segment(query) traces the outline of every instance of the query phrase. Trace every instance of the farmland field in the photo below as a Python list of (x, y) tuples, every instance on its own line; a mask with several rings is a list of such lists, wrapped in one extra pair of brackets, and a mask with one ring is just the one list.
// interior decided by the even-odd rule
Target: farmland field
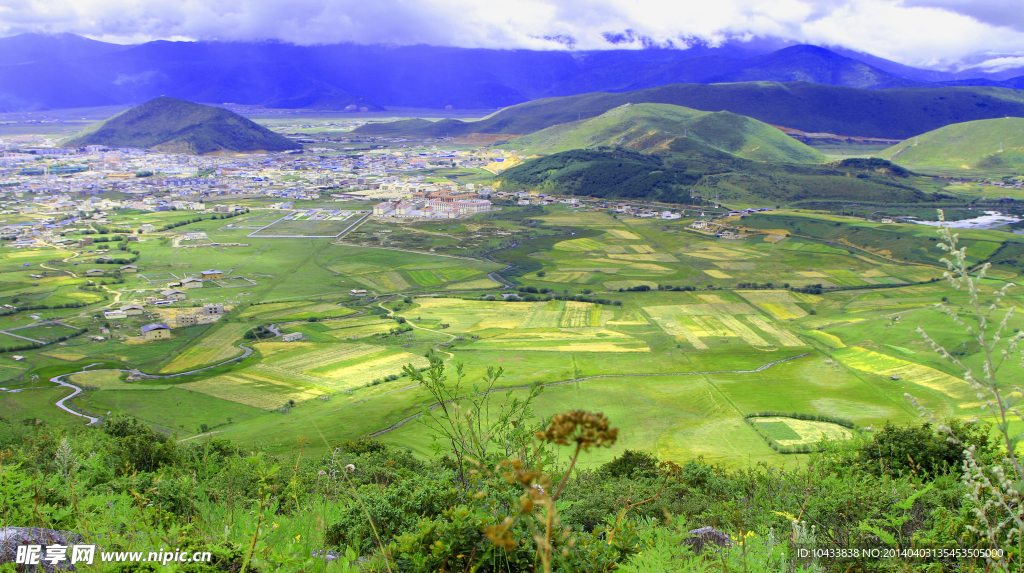
[[(26, 361), (0, 360), (0, 376), (23, 387), (28, 373), (45, 368), (74, 372), (71, 381), (93, 389), (79, 400), (92, 412), (133, 413), (163, 430), (195, 435), (202, 424), (228, 439), (267, 441), (272, 451), (289, 451), (314, 422), (329, 444), (373, 433), (418, 412), (430, 399), (403, 376), (403, 367), (423, 368), (429, 355), (464, 366), (468, 381), (478, 381), (489, 366), (504, 369), (498, 386), (548, 385), (534, 407), (539, 417), (577, 407), (606, 413), (621, 432), (615, 448), (588, 453), (581, 464), (590, 468), (630, 448), (682, 460), (698, 456), (736, 466), (758, 461), (789, 465), (796, 456), (774, 453), (744, 417), (766, 411), (846, 418), (863, 427), (912, 421), (917, 414), (904, 397), (908, 393), (941, 416), (970, 416), (978, 401), (956, 372), (913, 333), (919, 323), (927, 326), (941, 345), (963, 344), (959, 333), (931, 305), (944, 299), (959, 309), (965, 296), (933, 278), (942, 274), (936, 258), (919, 254), (935, 245), (915, 227), (902, 235), (917, 251), (897, 241), (850, 246), (856, 237), (887, 238), (885, 227), (829, 219), (827, 227), (806, 227), (803, 213), (774, 214), (767, 222), (797, 222), (807, 237), (774, 225), (770, 238), (745, 225), (747, 238), (728, 240), (690, 230), (690, 218), (668, 221), (539, 206), (530, 216), (540, 227), (512, 217), (390, 224), (371, 220), (358, 229), (380, 240), (340, 244), (310, 236), (356, 221), (293, 217), (248, 238), (254, 227), (271, 223), (285, 213), (255, 213), (227, 220), (208, 220), (145, 236), (138, 243), (140, 272), (100, 291), (84, 290), (68, 273), (31, 280), (40, 263), (68, 270), (82, 268), (62, 261), (78, 251), (0, 251), (0, 301), (74, 301), (88, 306), (0, 317), (3, 328), (31, 325), (58, 316), (73, 328), (90, 328), (88, 336), (24, 352)], [(215, 324), (173, 329), (171, 340), (138, 343), (140, 327), (167, 313), (186, 313), (206, 302), (224, 303), (230, 311)], [(157, 311), (145, 301), (166, 284), (211, 268), (252, 280), (243, 288), (224, 289), (211, 284), (187, 292), (188, 299)], [(848, 436), (828, 423), (759, 418), (755, 422), (780, 445), (810, 445), (821, 435)], [(271, 324), (304, 340), (254, 339), (250, 358), (191, 376), (174, 375), (236, 357), (245, 334)], [(379, 438), (428, 456), (430, 439), (417, 424), (408, 424)], [(0, 394), (15, 412), (57, 412), (44, 402), (62, 391), (50, 388), (47, 394)], [(172, 378), (127, 383), (119, 371), (80, 372), (82, 368), (105, 360)], [(171, 238), (195, 229), (213, 241), (247, 246), (199, 249), (174, 247)], [(117, 304), (142, 303), (147, 314), (108, 322), (97, 316), (117, 295)], [(999, 250), (997, 234), (970, 231), (977, 261)], [(487, 276), (494, 271), (513, 283), (521, 300), (503, 300), (511, 292)], [(962, 362), (978, 369), (977, 347), (960, 346)], [(463, 246), (501, 246), (485, 259)], [(1000, 309), (1024, 307), (1018, 294), (1002, 299)], [(1012, 265), (1002, 265), (999, 277), (1020, 280)], [(45, 325), (17, 331), (52, 336)], [(282, 230), (299, 234), (301, 238), (268, 238)], [(351, 297), (351, 289), (367, 289), (367, 297)], [(102, 340), (90, 338), (101, 328), (108, 329)], [(1019, 317), (1009, 327), (1024, 327)]]

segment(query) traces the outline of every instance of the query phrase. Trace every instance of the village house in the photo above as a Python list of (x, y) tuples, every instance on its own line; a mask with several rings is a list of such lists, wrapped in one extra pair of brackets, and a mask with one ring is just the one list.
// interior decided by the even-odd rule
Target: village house
[(126, 313), (120, 310), (108, 310), (103, 313), (105, 319), (112, 320), (124, 319), (128, 317)]
[(132, 304), (121, 306), (120, 311), (129, 316), (141, 315), (144, 311), (144, 307), (140, 305)]
[(187, 289), (198, 288), (203, 288), (203, 281), (200, 279), (189, 277), (180, 281), (180, 286)]
[(159, 292), (160, 296), (167, 300), (178, 301), (186, 300), (187, 296), (185, 292), (180, 290), (174, 289), (167, 289)]
[(125, 273), (137, 273), (139, 268), (135, 265), (125, 265), (119, 268), (120, 272)]
[(201, 276), (202, 280), (214, 280), (223, 278), (223, 272), (219, 270), (212, 270), (201, 271)]
[(225, 312), (224, 307), (222, 303), (207, 303), (203, 305), (202, 313), (207, 316), (223, 315)]
[(195, 312), (189, 312), (187, 313), (181, 313), (176, 316), (176, 323), (178, 327), (193, 326), (197, 324), (197, 318)]
[(85, 272), (86, 276), (104, 276), (105, 272), (101, 269), (90, 269)]
[(170, 327), (162, 323), (152, 323), (142, 327), (141, 330), (145, 339), (147, 340), (168, 339), (171, 337)]
[(302, 333), (295, 332), (293, 333), (289, 333), (282, 336), (282, 341), (287, 342), (297, 341), (302, 339), (303, 337)]
[(363, 289), (353, 289), (350, 291), (350, 295), (354, 297), (363, 297), (367, 296), (367, 291)]

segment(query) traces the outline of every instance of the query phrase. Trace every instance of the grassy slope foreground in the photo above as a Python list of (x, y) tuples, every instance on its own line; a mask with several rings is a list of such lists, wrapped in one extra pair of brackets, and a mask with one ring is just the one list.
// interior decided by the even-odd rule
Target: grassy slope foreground
[(985, 169), (1011, 168), (1024, 169), (1024, 117), (1002, 117), (1004, 118), (971, 121), (949, 125), (920, 135), (884, 150), (879, 156), (904, 164), (934, 167)]
[(203, 154), (218, 151), (283, 151), (302, 148), (298, 144), (228, 110), (167, 97), (159, 97), (87, 128), (83, 132), (64, 142), (65, 147), (92, 145), (147, 148), (170, 152)]
[(423, 120), (411, 120), (362, 126), (354, 132), (367, 135), (387, 135), (458, 136), (475, 133), (529, 134), (548, 127), (597, 116), (627, 103), (664, 103), (708, 111), (726, 111), (750, 117), (769, 124), (789, 127), (809, 132), (823, 132), (852, 136), (904, 139), (953, 123), (1010, 116), (1024, 116), (1024, 95), (1020, 90), (986, 87), (904, 88), (877, 90), (838, 87), (802, 82), (783, 83), (763, 82), (724, 84), (676, 84), (622, 93), (593, 93), (538, 100), (512, 106), (476, 122), (446, 120), (430, 123)]
[(624, 104), (593, 118), (551, 127), (507, 142), (504, 146), (520, 150), (527, 155), (544, 155), (572, 149), (589, 149), (603, 146), (622, 147), (647, 152), (667, 149), (671, 141), (681, 137), (686, 137), (742, 158), (759, 161), (793, 163), (820, 163), (826, 160), (824, 155), (784, 134), (777, 129), (747, 117), (728, 112), (705, 112), (668, 104)]

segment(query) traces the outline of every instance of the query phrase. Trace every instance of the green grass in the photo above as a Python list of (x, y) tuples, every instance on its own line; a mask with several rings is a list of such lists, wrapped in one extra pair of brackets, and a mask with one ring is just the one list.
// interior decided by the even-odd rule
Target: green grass
[(1024, 172), (1024, 117), (1023, 113), (1016, 116), (955, 123), (916, 136), (880, 152), (879, 156), (908, 165), (961, 169), (1009, 169)]
[(165, 390), (147, 391), (117, 390), (89, 392), (77, 401), (81, 406), (98, 413), (115, 415), (121, 413), (132, 415), (167, 432), (177, 433), (182, 436), (198, 433), (201, 424), (216, 428), (227, 425), (229, 417), (232, 423), (244, 421), (259, 414), (260, 410), (252, 407), (177, 388), (170, 388)]

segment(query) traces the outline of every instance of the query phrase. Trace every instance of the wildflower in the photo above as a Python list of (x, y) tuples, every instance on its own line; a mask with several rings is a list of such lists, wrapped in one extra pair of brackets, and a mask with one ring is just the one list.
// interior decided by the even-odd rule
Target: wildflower
[(320, 470), (317, 475), (324, 476), (328, 473), (324, 470)]
[(273, 522), (272, 527), (273, 529), (277, 529), (279, 526), (279, 524), (275, 522)]
[(608, 419), (601, 413), (594, 414), (580, 410), (577, 410), (554, 416), (545, 431), (536, 433), (538, 439), (559, 445), (567, 445), (571, 442), (576, 444), (579, 449), (587, 450), (593, 446), (610, 446), (614, 444), (617, 438), (617, 429), (609, 427)]
[(354, 472), (355, 470), (355, 468), (354, 464), (348, 464), (345, 466), (345, 470)]

